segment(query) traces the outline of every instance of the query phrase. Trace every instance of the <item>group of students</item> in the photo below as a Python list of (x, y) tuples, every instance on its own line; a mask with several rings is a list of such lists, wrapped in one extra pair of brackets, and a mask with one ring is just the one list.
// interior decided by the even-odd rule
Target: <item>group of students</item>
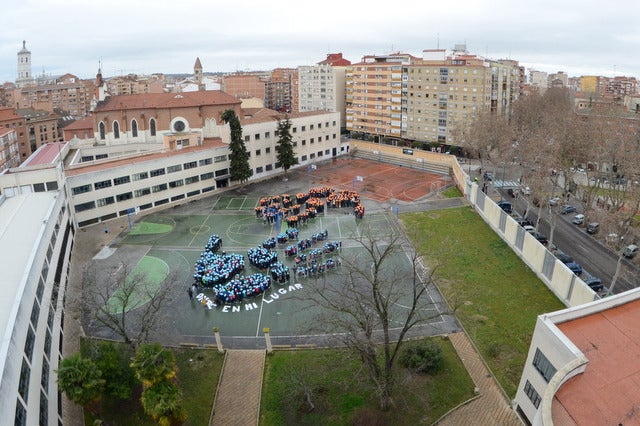
[(220, 303), (229, 304), (239, 302), (246, 298), (257, 296), (265, 292), (271, 285), (271, 278), (266, 275), (258, 273), (243, 277), (237, 277), (225, 283), (214, 288), (215, 297)]
[(271, 250), (263, 247), (255, 247), (248, 250), (248, 257), (251, 264), (257, 267), (262, 270), (268, 269), (273, 263), (277, 262), (277, 252)]

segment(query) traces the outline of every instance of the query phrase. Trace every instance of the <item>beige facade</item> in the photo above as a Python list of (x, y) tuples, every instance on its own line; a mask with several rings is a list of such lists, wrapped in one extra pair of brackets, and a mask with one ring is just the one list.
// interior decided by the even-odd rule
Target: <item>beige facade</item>
[(27, 140), (20, 143), (19, 148), (21, 161), (25, 160), (40, 147), (45, 144), (52, 142), (62, 142), (62, 133), (59, 128), (60, 116), (47, 111), (26, 109), (16, 111), (19, 116), (24, 117), (25, 123), (26, 136)]
[(259, 74), (241, 74), (243, 73), (224, 76), (221, 80), (221, 90), (237, 99), (254, 98), (265, 99), (265, 91), (266, 81), (268, 74), (261, 73)]
[(164, 90), (165, 80), (164, 75), (158, 74), (140, 76), (132, 74), (128, 74), (130, 75), (113, 77), (106, 80), (107, 88), (107, 92), (112, 95), (124, 95), (150, 93), (162, 93)]
[(88, 113), (91, 107), (91, 102), (95, 95), (96, 89), (94, 80), (83, 80), (71, 74), (66, 74), (58, 78), (52, 83), (39, 85), (31, 85), (16, 89), (13, 96), (14, 104), (14, 108), (19, 109), (29, 108), (46, 110), (52, 112), (55, 110), (62, 110), (75, 117), (83, 117)]
[(0, 129), (0, 172), (9, 168), (15, 167), (20, 163), (20, 159), (18, 145), (18, 141), (16, 135), (16, 131), (12, 129)]
[(341, 113), (341, 128), (346, 128), (345, 88), (346, 82), (346, 66), (334, 66), (330, 64), (318, 64), (311, 66), (302, 66), (298, 67), (299, 84), (298, 103), (300, 112), (321, 110), (336, 111)]
[(346, 99), (346, 129), (352, 132), (370, 135), (378, 140), (386, 137), (397, 138), (401, 137), (402, 111), (402, 92), (403, 66), (409, 65), (415, 58), (410, 55), (398, 53), (393, 55), (375, 56), (365, 56), (360, 63), (347, 66), (345, 95)]

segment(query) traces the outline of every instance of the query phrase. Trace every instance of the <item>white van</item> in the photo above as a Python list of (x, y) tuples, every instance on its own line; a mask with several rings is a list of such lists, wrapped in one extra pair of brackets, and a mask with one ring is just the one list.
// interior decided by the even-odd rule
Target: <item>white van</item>
[(626, 247), (623, 252), (623, 256), (627, 258), (633, 258), (637, 253), (639, 249), (637, 245), (633, 244), (631, 244)]

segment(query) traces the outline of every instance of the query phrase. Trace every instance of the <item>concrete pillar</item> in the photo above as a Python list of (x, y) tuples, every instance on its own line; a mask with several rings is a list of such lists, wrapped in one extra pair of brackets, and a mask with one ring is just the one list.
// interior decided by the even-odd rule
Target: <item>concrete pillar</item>
[(271, 353), (274, 351), (273, 350), (270, 338), (270, 333), (269, 335), (270, 329), (267, 327), (263, 328), (263, 330), (265, 336), (266, 345), (267, 349), (267, 353)]
[(224, 349), (223, 348), (219, 331), (219, 329), (218, 327), (214, 327), (213, 329), (215, 341), (217, 346), (217, 348), (220, 353), (224, 353)]

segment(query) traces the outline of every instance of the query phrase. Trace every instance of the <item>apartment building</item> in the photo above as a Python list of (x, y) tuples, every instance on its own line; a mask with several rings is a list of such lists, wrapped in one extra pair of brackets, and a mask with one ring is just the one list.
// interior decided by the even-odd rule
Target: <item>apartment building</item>
[(346, 73), (345, 101), (346, 105), (346, 130), (358, 134), (365, 134), (379, 142), (384, 138), (400, 138), (402, 134), (402, 96), (403, 68), (417, 59), (411, 55), (404, 53), (396, 53), (388, 55), (370, 55), (363, 57), (361, 62), (347, 66)]
[(16, 110), (16, 114), (24, 118), (24, 124), (26, 135), (26, 141), (21, 141), (19, 145), (20, 157), (21, 161), (25, 160), (41, 146), (51, 142), (60, 142), (63, 140), (60, 125), (64, 118), (59, 114), (53, 113), (48, 111), (29, 109)]
[(221, 82), (221, 90), (237, 99), (256, 98), (264, 100), (266, 91), (266, 81), (268, 77), (268, 73), (237, 73), (228, 75), (222, 77)]
[(298, 67), (298, 78), (299, 82), (298, 101), (299, 111), (313, 111), (322, 110), (337, 111), (341, 113), (341, 128), (346, 129), (345, 87), (346, 83), (346, 67), (352, 63), (343, 58), (341, 53), (336, 53), (332, 54), (328, 54), (326, 59), (312, 66), (302, 66)]
[(20, 164), (20, 159), (18, 145), (18, 141), (16, 136), (16, 132), (14, 129), (0, 128), (0, 172), (12, 167), (16, 167)]
[(59, 110), (65, 111), (71, 116), (80, 118), (88, 114), (91, 108), (91, 101), (95, 97), (96, 87), (94, 80), (83, 80), (71, 74), (67, 74), (55, 78), (47, 84), (34, 85), (30, 85), (18, 88), (13, 94), (14, 108), (19, 109), (29, 108), (46, 110), (52, 112)]
[(26, 120), (23, 116), (16, 114), (15, 110), (11, 107), (0, 107), (0, 128), (10, 129), (15, 130), (15, 137), (17, 142), (18, 150), (25, 149), (28, 145), (28, 138), (25, 124)]
[(297, 69), (285, 68), (275, 68), (270, 74), (265, 83), (265, 90), (264, 107), (278, 111), (289, 112), (298, 110), (297, 96), (296, 95), (298, 88), (298, 74)]
[(160, 74), (144, 75), (140, 76), (135, 74), (127, 74), (129, 75), (112, 77), (106, 80), (107, 91), (112, 96), (150, 93), (162, 93), (166, 82), (164, 75)]
[(509, 114), (515, 100), (520, 96), (524, 82), (524, 71), (515, 60), (491, 60), (468, 53), (464, 45), (459, 45), (452, 51), (441, 49), (423, 51), (423, 56), (421, 60), (414, 59), (411, 63), (403, 65), (402, 129), (401, 136), (408, 140), (445, 144), (455, 144), (455, 127), (468, 125), (479, 111), (489, 110), (497, 114)]

